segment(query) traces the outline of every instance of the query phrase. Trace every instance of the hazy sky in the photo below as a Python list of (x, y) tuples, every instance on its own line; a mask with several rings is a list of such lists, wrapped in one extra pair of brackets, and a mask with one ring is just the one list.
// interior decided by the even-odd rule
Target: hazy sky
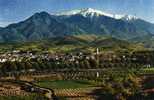
[(58, 12), (68, 10), (84, 8), (92, 8), (102, 10), (106, 12), (117, 14), (128, 14), (135, 15), (153, 23), (154, 23), (154, 0), (0, 0), (0, 26), (4, 26), (8, 24), (8, 23), (17, 22), (23, 20), (28, 17), (37, 12), (44, 11), (46, 11), (50, 13)]

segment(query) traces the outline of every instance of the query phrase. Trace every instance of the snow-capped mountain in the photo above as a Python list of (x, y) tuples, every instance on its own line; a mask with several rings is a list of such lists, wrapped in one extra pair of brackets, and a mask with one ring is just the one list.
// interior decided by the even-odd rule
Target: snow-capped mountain
[[(111, 14), (107, 13), (97, 10), (89, 8), (87, 9), (75, 10), (54, 15), (48, 14), (50, 13), (44, 12), (36, 13), (27, 19), (21, 22), (13, 24), (8, 25), (8, 26), (1, 29), (0, 27), (0, 42), (21, 41), (31, 41), (38, 40), (55, 37), (59, 37), (72, 35), (83, 34), (89, 34), (111, 36), (122, 39), (129, 39), (143, 36), (148, 35), (154, 34), (154, 25), (141, 19), (138, 19), (137, 17), (129, 15), (123, 15)], [(127, 20), (131, 20), (131, 21), (125, 21)], [(132, 20), (133, 19), (137, 19), (136, 20)]]
[(116, 19), (131, 20), (139, 19), (135, 16), (131, 15), (127, 15), (113, 14), (107, 13), (100, 10), (89, 8), (84, 8), (86, 9), (81, 9), (68, 11), (55, 14), (58, 16), (70, 16), (74, 15), (79, 14), (85, 17), (91, 17), (91, 18), (95, 16), (105, 16), (110, 17)]

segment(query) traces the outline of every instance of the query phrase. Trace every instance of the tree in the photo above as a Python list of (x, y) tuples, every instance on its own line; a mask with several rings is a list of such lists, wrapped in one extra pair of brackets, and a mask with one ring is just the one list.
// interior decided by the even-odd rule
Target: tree
[(10, 62), (10, 67), (11, 71), (17, 71), (17, 67), (16, 62)]
[[(130, 96), (136, 95), (135, 94), (139, 93), (140, 89), (140, 85), (141, 87), (139, 79), (135, 74), (129, 73), (128, 74), (122, 73), (116, 73), (114, 74), (113, 74), (107, 77), (109, 78), (106, 80), (105, 81), (103, 84), (102, 93), (106, 95), (110, 95), (114, 98), (112, 99), (121, 100), (128, 100), (126, 99)], [(102, 96), (101, 98), (103, 98)]]
[(85, 68), (90, 69), (91, 69), (91, 68), (90, 64), (88, 60), (85, 60), (84, 62)]
[(94, 59), (90, 59), (89, 62), (91, 67), (94, 68), (98, 68), (99, 67), (99, 63), (98, 60)]
[(32, 64), (33, 68), (37, 70), (41, 70), (40, 66), (39, 66), (38, 62), (33, 62)]
[(27, 61), (29, 62), (25, 62), (26, 70), (31, 69), (33, 68), (31, 62)]

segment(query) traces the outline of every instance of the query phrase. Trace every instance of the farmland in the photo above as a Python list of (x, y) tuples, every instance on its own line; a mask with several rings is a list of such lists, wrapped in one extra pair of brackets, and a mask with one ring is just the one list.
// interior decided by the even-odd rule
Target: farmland
[[(98, 48), (94, 48), (97, 49), (90, 53), (82, 52), (83, 51), (78, 52), (66, 53), (63, 52), (59, 53), (44, 52), (34, 51), (26, 51), (18, 50), (10, 52), (1, 53), (0, 73), (1, 75), (0, 79), (8, 83), (11, 88), (8, 90), (7, 89), (8, 86), (1, 85), (2, 93), (1, 98), (5, 100), (5, 98), (10, 99), (6, 97), (8, 96), (17, 99), (34, 99), (38, 97), (43, 99), (66, 99), (70, 100), (77, 99), (83, 99), (96, 100), (100, 98), (106, 98), (122, 100), (133, 98), (138, 98), (139, 96), (142, 98), (150, 98), (152, 89), (154, 85), (145, 85), (150, 84), (149, 77), (150, 76), (152, 77), (154, 71), (153, 67), (154, 65), (153, 61), (154, 57), (153, 55), (154, 53), (152, 50), (132, 51), (123, 51), (119, 52), (115, 51), (106, 51), (102, 52), (102, 49)], [(149, 94), (146, 96), (143, 94)], [(8, 92), (5, 92), (6, 89)], [(4, 84), (4, 82), (1, 83)]]

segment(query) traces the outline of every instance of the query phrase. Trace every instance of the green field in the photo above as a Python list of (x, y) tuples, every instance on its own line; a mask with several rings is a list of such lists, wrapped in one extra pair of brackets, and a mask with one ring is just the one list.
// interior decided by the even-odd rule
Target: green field
[(152, 67), (150, 68), (145, 68), (141, 70), (141, 73), (146, 74), (154, 74), (154, 68)]
[(54, 81), (46, 80), (44, 81), (40, 81), (36, 83), (38, 85), (42, 87), (50, 88), (55, 89), (70, 89), (81, 88), (85, 88), (89, 87), (94, 86), (94, 84), (88, 81), (82, 80), (58, 80)]

